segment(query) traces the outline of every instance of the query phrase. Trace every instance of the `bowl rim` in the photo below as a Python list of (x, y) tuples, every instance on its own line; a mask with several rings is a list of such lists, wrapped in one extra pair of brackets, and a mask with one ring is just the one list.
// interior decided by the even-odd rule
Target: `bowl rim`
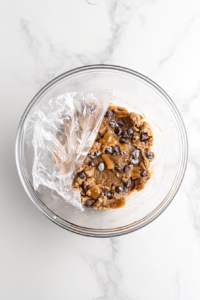
[[(172, 201), (177, 193), (183, 180), (187, 166), (188, 152), (188, 141), (185, 126), (182, 118), (175, 104), (168, 94), (157, 84), (152, 80), (138, 72), (128, 68), (116, 65), (100, 64), (95, 64), (93, 65), (89, 65), (76, 68), (63, 73), (50, 81), (43, 87), (42, 87), (29, 103), (24, 112), (19, 123), (17, 131), (15, 147), (15, 157), (18, 173), (22, 184), (26, 192), (31, 200), (46, 217), (59, 226), (70, 231), (84, 236), (95, 237), (113, 237), (127, 234), (137, 230), (147, 225), (160, 216)], [(61, 80), (75, 74), (91, 70), (92, 71), (105, 70), (118, 71), (130, 74), (140, 79), (154, 88), (166, 99), (170, 107), (174, 113), (177, 119), (179, 128), (182, 135), (183, 151), (184, 151), (177, 183), (176, 181), (177, 174), (170, 190), (161, 203), (153, 211), (140, 221), (121, 227), (117, 227), (113, 229), (93, 229), (79, 226), (71, 223), (55, 215), (55, 213), (48, 208), (41, 200), (33, 188), (26, 172), (26, 168), (23, 167), (23, 161), (22, 156), (23, 150), (21, 141), (23, 137), (23, 126), (29, 111), (40, 97), (50, 88)], [(166, 200), (167, 195), (171, 199)]]

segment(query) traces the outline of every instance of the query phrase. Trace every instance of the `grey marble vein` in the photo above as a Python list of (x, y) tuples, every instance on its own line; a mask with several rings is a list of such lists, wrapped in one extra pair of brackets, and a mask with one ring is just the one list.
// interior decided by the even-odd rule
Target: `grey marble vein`
[[(32, 31), (32, 26), (27, 20), (21, 19), (20, 23), (22, 36), (27, 45), (28, 50), (34, 58), (35, 62), (35, 71), (33, 75), (35, 78), (35, 82), (36, 86), (40, 88), (50, 80), (64, 71), (75, 68), (75, 67), (89, 64), (102, 63), (111, 63), (112, 61), (111, 57), (114, 51), (115, 46), (119, 43), (120, 37), (128, 23), (133, 12), (132, 11), (130, 6), (124, 2), (120, 0), (120, 1), (113, 0), (111, 1), (107, 1), (107, 6), (110, 22), (110, 30), (111, 34), (110, 38), (106, 42), (106, 46), (104, 50), (96, 53), (89, 51), (85, 51), (81, 53), (75, 53), (67, 50), (66, 46), (53, 44), (46, 36), (37, 37)], [(45, 63), (41, 55), (41, 51), (44, 47), (47, 56), (51, 58), (51, 64), (47, 61)]]
[(176, 296), (175, 294), (176, 300), (178, 300), (180, 299), (180, 287), (179, 276), (179, 272), (178, 270), (175, 274), (175, 277), (173, 283), (174, 288), (176, 292)]
[(170, 52), (166, 54), (167, 55), (160, 59), (159, 63), (159, 67), (160, 67), (171, 58), (179, 45), (182, 41), (185, 36), (195, 20), (199, 18), (200, 16), (199, 11), (196, 15), (191, 18), (190, 18), (185, 27), (175, 40), (174, 44), (171, 47), (171, 48)]
[(81, 256), (85, 262), (90, 268), (92, 273), (98, 284), (101, 291), (101, 295), (97, 297), (93, 298), (93, 300), (130, 300), (130, 298), (122, 291), (120, 287), (123, 280), (122, 274), (117, 264), (116, 258), (120, 249), (120, 243), (118, 238), (111, 238), (107, 240), (102, 240), (102, 242), (106, 247), (107, 251), (103, 250), (101, 254), (99, 251), (96, 255), (94, 254), (92, 255), (85, 252), (79, 251)]

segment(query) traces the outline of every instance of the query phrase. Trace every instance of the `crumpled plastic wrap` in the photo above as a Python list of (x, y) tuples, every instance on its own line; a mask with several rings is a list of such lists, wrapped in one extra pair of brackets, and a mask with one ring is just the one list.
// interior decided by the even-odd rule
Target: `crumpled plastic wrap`
[(112, 94), (111, 90), (94, 90), (96, 91), (73, 93), (67, 93), (38, 106), (31, 114), (26, 125), (26, 133), (32, 131), (32, 145), (34, 149), (34, 159), (32, 171), (34, 189), (37, 190), (39, 185), (43, 185), (57, 192), (66, 202), (70, 203), (83, 211), (79, 190), (72, 188), (72, 183), (80, 165), (82, 164), (94, 142), (103, 118), (110, 102), (112, 99)]

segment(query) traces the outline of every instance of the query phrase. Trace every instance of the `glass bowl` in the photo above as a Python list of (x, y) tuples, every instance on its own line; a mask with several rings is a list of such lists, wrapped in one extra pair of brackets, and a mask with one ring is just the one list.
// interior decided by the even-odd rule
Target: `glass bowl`
[[(108, 237), (117, 236), (129, 233), (143, 227), (148, 224), (161, 214), (173, 199), (177, 192), (183, 179), (187, 162), (187, 138), (185, 128), (181, 117), (175, 105), (171, 99), (156, 83), (144, 76), (132, 70), (118, 66), (108, 65), (92, 65), (75, 69), (65, 73), (54, 79), (41, 89), (29, 104), (23, 115), (19, 125), (16, 142), (16, 163), (20, 178), (25, 189), (28, 195), (35, 205), (51, 220), (58, 225), (72, 232), (87, 236), (96, 237)], [(112, 209), (105, 211), (99, 211), (91, 209), (86, 209), (82, 212), (78, 210), (73, 206), (65, 202), (59, 195), (53, 196), (51, 190), (41, 186), (38, 192), (34, 190), (32, 184), (32, 177), (33, 149), (27, 146), (25, 142), (26, 131), (24, 125), (30, 113), (39, 105), (48, 99), (56, 97), (67, 92), (74, 92), (91, 90), (109, 88), (113, 89), (114, 96), (113, 100), (114, 104), (125, 107), (130, 111), (136, 111), (144, 115), (147, 120), (151, 124), (154, 135), (154, 143), (153, 150), (155, 153), (155, 158), (152, 166), (153, 174), (147, 185), (142, 191), (132, 193), (128, 198), (125, 206), (117, 209)]]

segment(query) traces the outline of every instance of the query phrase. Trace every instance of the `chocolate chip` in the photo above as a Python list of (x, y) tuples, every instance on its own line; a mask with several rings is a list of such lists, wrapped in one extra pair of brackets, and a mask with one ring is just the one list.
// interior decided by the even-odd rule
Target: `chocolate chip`
[(83, 189), (84, 193), (88, 192), (87, 191), (87, 187), (83, 182), (82, 185), (79, 186)]
[(105, 117), (110, 119), (113, 115), (115, 113), (113, 111), (108, 109), (105, 115)]
[(143, 177), (146, 177), (148, 175), (146, 171), (144, 169), (141, 173), (142, 178)]
[(149, 139), (149, 137), (146, 133), (142, 133), (140, 137), (141, 141), (145, 141)]
[(103, 171), (105, 167), (105, 164), (103, 162), (99, 162), (98, 165), (98, 169), (99, 171)]
[(118, 163), (115, 167), (121, 174), (123, 171), (123, 167), (119, 164)]
[[(85, 196), (86, 191), (84, 189), (84, 185), (82, 184), (78, 186), (80, 187), (78, 188), (81, 188), (82, 189), (81, 194), (81, 195), (85, 197), (86, 195)], [(86, 187), (86, 186), (85, 185), (85, 187)]]
[(130, 167), (128, 165), (124, 167), (124, 172), (128, 172), (130, 169)]
[(116, 154), (120, 153), (120, 149), (119, 146), (115, 145), (113, 149), (114, 154)]
[(91, 159), (88, 163), (88, 166), (93, 166), (91, 167), (95, 166), (95, 164)]
[(125, 126), (125, 122), (124, 121), (120, 119), (120, 120), (117, 121), (117, 124), (121, 127)]
[(134, 159), (135, 158), (131, 159), (130, 164), (131, 164), (135, 166), (139, 165), (139, 161), (138, 158)]
[(96, 151), (94, 153), (95, 158), (96, 157), (97, 157), (101, 155), (103, 153)]
[(131, 156), (135, 159), (137, 159), (139, 157), (140, 151), (139, 149), (134, 149), (136, 150), (132, 151)]
[(133, 135), (134, 131), (132, 127), (131, 127), (127, 130), (130, 137), (130, 135)]
[(115, 170), (115, 168), (111, 169), (109, 169), (109, 171), (114, 172)]
[(101, 152), (96, 151), (92, 154), (94, 155), (88, 155), (90, 159), (96, 158), (97, 157), (101, 155)]
[(154, 153), (150, 151), (147, 151), (145, 154), (148, 159), (153, 159), (154, 157)]
[(125, 183), (124, 181), (124, 185), (127, 189), (128, 188), (130, 187), (132, 183), (131, 184), (131, 179), (128, 179)]
[(121, 137), (120, 136), (119, 142), (122, 144), (127, 143), (127, 140), (125, 138)]
[(105, 149), (105, 153), (108, 154), (113, 154), (113, 148), (110, 146), (109, 146)]
[(123, 193), (128, 193), (129, 191), (129, 189), (125, 187), (123, 189)]
[(88, 208), (93, 206), (93, 202), (90, 200), (86, 200), (84, 204), (87, 208), (88, 206)]
[(111, 120), (108, 124), (109, 126), (114, 128), (114, 126), (115, 128), (117, 124), (115, 120)]
[(82, 172), (78, 172), (78, 177), (82, 179), (86, 178), (86, 175), (84, 171), (80, 171)]
[(118, 185), (115, 189), (116, 193), (120, 194), (121, 193), (123, 192), (123, 187), (119, 186)]
[(105, 192), (105, 197), (106, 195), (107, 199), (112, 199), (113, 196), (111, 192), (110, 191), (106, 191), (108, 192)]
[(117, 136), (121, 135), (122, 131), (123, 130), (119, 127), (115, 127), (114, 131), (116, 135), (119, 135)]
[(83, 189), (85, 193), (87, 192), (88, 188), (89, 187), (84, 184), (83, 185)]
[(122, 137), (124, 138), (128, 138), (129, 136), (127, 130), (126, 130), (122, 132)]

